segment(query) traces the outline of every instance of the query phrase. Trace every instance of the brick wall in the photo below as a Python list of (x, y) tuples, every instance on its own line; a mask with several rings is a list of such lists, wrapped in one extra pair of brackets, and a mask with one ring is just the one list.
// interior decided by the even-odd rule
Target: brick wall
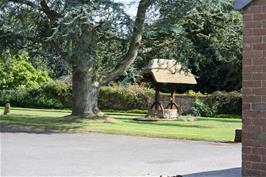
[(266, 0), (254, 0), (244, 11), (244, 35), (243, 68), (243, 141), (242, 152), (243, 164), (242, 173), (243, 177), (266, 177)]
[[(176, 95), (176, 99), (175, 102), (179, 105), (181, 106), (183, 113), (187, 114), (191, 114), (192, 112), (192, 108), (194, 103), (196, 99), (196, 97), (194, 96), (188, 96)], [(165, 109), (168, 104), (169, 104), (170, 100), (170, 96), (162, 95), (161, 96), (161, 102), (163, 105)], [(208, 98), (208, 96), (202, 96), (198, 98), (202, 100), (207, 100)]]

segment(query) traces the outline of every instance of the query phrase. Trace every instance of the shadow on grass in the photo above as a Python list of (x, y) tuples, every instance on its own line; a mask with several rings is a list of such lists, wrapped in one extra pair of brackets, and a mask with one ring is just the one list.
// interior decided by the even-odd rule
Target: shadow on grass
[(230, 168), (232, 169), (228, 169), (213, 171), (203, 172), (191, 174), (185, 175), (182, 177), (241, 177), (241, 168)]
[(126, 122), (136, 124), (148, 125), (155, 126), (162, 126), (177, 127), (195, 128), (213, 128), (209, 126), (199, 125), (188, 125), (178, 123), (182, 121), (175, 121), (167, 122), (151, 121), (137, 121), (128, 119), (128, 120), (123, 121)]
[(61, 110), (63, 109), (52, 109), (42, 108), (44, 109), (40, 108), (27, 108), (19, 107), (15, 107), (13, 108), (12, 106), (12, 110), (23, 111), (29, 111), (34, 112), (38, 111), (45, 112), (53, 112), (66, 113), (70, 113), (71, 111), (67, 109), (63, 110), (65, 109)]
[(232, 123), (238, 123), (242, 121), (241, 119), (237, 119), (225, 118), (200, 118), (195, 121), (212, 121), (217, 122)]
[(111, 116), (120, 116), (133, 117), (137, 117), (135, 116), (139, 117), (143, 117), (147, 114), (143, 114), (131, 113), (107, 113), (109, 112), (105, 113), (106, 115)]
[(8, 115), (4, 116), (0, 116), (0, 128), (1, 126), (0, 132), (17, 132), (38, 133), (56, 133), (74, 131), (72, 130), (80, 129), (85, 126), (80, 119), (73, 120), (69, 121), (70, 120), (65, 119), (65, 117), (40, 117), (25, 115), (24, 116), (18, 115)]

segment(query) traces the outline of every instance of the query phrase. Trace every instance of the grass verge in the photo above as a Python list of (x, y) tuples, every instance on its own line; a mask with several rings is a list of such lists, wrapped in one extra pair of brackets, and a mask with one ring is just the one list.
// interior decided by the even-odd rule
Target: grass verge
[[(233, 142), (235, 129), (241, 127), (241, 119), (233, 118), (203, 118), (201, 117), (195, 120), (194, 118), (183, 116), (180, 120), (172, 121), (168, 121), (164, 120), (160, 121), (138, 121), (132, 120), (138, 118), (144, 118), (144, 114), (135, 113), (111, 112), (105, 112), (110, 118), (106, 120), (98, 120), (80, 119), (72, 121), (68, 121), (62, 117), (71, 113), (67, 110), (30, 109), (26, 108), (12, 108), (12, 114), (4, 116), (0, 116), (0, 121), (1, 125), (7, 125), (12, 127), (25, 129), (26, 127), (29, 131), (40, 130), (51, 130), (67, 132), (92, 132), (129, 135), (153, 137), (178, 139), (197, 140), (217, 141), (222, 142)], [(0, 112), (2, 112), (1, 108)]]

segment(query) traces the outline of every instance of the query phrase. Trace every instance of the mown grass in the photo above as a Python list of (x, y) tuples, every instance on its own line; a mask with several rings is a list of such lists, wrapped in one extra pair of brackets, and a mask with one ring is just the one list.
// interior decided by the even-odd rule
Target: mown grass
[[(179, 139), (216, 141), (231, 142), (234, 140), (234, 130), (241, 127), (241, 119), (237, 118), (203, 118), (201, 117), (195, 120), (193, 117), (181, 117), (181, 120), (171, 121), (162, 120), (158, 121), (136, 121), (135, 118), (144, 118), (145, 114), (116, 112), (106, 112), (110, 118), (106, 120), (97, 119), (99, 120), (80, 119), (72, 121), (70, 121), (64, 118), (64, 116), (69, 115), (71, 111), (65, 110), (32, 109), (24, 108), (12, 108), (12, 111), (10, 115), (0, 116), (0, 124), (7, 124), (13, 126), (26, 127), (33, 130), (36, 129), (53, 130), (77, 132), (94, 132), (116, 134), (143, 136)], [(0, 112), (3, 112), (1, 107)]]

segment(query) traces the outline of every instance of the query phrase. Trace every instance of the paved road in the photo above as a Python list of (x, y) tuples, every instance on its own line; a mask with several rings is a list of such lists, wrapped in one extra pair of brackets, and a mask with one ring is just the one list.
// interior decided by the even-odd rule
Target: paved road
[(187, 177), (240, 177), (241, 144), (228, 144), (207, 142), (191, 141), (182, 141), (163, 139), (138, 137), (111, 135), (107, 135), (91, 133), (73, 134), (67, 133), (63, 134), (55, 133), (51, 134), (7, 133), (1, 133), (1, 176), (145, 176), (174, 175), (181, 174)]

